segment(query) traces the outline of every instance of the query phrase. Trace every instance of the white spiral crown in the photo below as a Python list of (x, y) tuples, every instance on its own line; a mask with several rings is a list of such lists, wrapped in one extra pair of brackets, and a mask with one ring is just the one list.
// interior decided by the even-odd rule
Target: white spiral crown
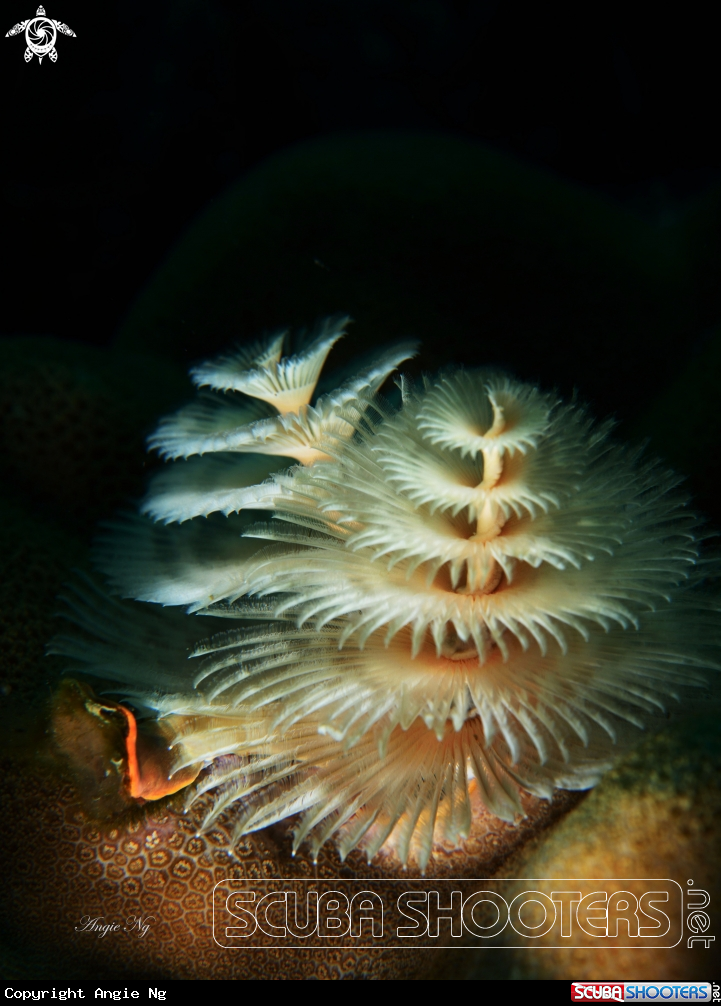
[[(677, 477), (608, 438), (610, 424), (595, 425), (581, 407), (489, 370), (449, 370), (417, 391), (401, 380), (402, 406), (394, 412), (376, 395), (381, 384), (414, 346), (396, 346), (340, 388), (310, 404), (322, 365), (348, 319), (329, 319), (303, 353), (283, 360), (283, 333), (193, 370), (195, 383), (214, 389), (161, 424), (149, 443), (174, 463), (155, 477), (141, 511), (147, 516), (117, 523), (99, 548), (99, 562), (116, 591), (133, 598), (236, 621), (237, 626), (203, 641), (199, 621), (158, 609), (137, 615), (78, 587), (75, 618), (97, 637), (93, 643), (62, 636), (54, 650), (79, 658), (97, 674), (131, 683), (134, 697), (162, 718), (174, 752), (174, 772), (194, 765), (204, 770), (189, 799), (211, 791), (215, 800), (206, 824), (233, 806), (237, 836), (299, 813), (294, 845), (308, 838), (315, 850), (333, 835), (343, 855), (361, 845), (370, 857), (389, 842), (404, 862), (412, 855), (424, 868), (436, 840), (456, 842), (468, 833), (477, 802), (507, 821), (522, 813), (519, 788), (548, 799), (554, 787), (587, 788), (597, 781), (633, 727), (641, 727), (686, 685), (700, 685), (699, 669), (716, 667), (718, 605), (700, 590), (699, 523), (676, 490)], [(148, 655), (147, 639), (166, 638), (162, 654)], [(192, 636), (193, 678), (183, 657)], [(258, 523), (258, 510), (270, 511), (271, 520)]]

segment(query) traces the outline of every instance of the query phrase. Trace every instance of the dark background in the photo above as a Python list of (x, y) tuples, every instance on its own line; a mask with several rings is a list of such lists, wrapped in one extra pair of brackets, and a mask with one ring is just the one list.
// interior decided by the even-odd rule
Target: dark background
[[(234, 3), (217, 0), (129, 0), (92, 5), (66, 0), (48, 0), (47, 14), (70, 25), (78, 37), (58, 36), (58, 62), (23, 62), (24, 37), (1, 38), (3, 149), (0, 186), (4, 246), (0, 334), (50, 334), (97, 344), (107, 344), (134, 298), (193, 217), (247, 168), (298, 140), (334, 132), (374, 128), (426, 128), (482, 140), (564, 177), (604, 191), (652, 220), (672, 219), (682, 203), (718, 179), (718, 34), (710, 5), (546, 4), (499, 0), (268, 0)], [(36, 0), (13, 0), (3, 6), (4, 31), (35, 13)]]

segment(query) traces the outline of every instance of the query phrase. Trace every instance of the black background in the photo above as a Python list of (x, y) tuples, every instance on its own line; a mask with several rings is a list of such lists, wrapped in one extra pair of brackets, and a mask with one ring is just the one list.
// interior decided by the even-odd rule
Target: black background
[[(0, 332), (47, 334), (98, 344), (107, 344), (134, 298), (193, 217), (247, 168), (298, 140), (334, 132), (373, 128), (428, 128), (482, 140), (569, 179), (603, 190), (654, 221), (674, 214), (682, 202), (718, 179), (718, 34), (711, 5), (546, 4), (499, 0), (264, 0), (239, 4), (217, 0), (129, 0), (92, 5), (66, 0), (51, 0), (46, 12), (74, 29), (77, 38), (58, 37), (58, 62), (23, 62), (24, 37), (1, 38), (3, 149), (0, 189), (4, 248)], [(34, 14), (35, 0), (16, 0), (3, 6), (4, 31)]]

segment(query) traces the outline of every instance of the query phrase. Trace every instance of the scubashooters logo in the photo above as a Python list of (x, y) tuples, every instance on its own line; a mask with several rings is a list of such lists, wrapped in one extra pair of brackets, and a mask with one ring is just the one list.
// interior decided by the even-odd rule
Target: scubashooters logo
[(327, 947), (436, 946), (479, 944), (491, 947), (673, 947), (684, 938), (684, 890), (673, 880), (558, 880), (363, 880), (295, 878), (263, 881), (230, 879), (217, 883), (213, 893), (213, 929), (215, 942), (225, 948), (287, 946), (311, 948)]
[(42, 63), (43, 57), (47, 55), (52, 62), (57, 62), (57, 52), (55, 44), (59, 32), (67, 36), (75, 37), (75, 33), (65, 24), (57, 20), (48, 18), (43, 6), (38, 6), (35, 17), (15, 24), (7, 33), (5, 37), (17, 35), (24, 32), (27, 46), (24, 55), (25, 62), (31, 61), (34, 55), (38, 57), (38, 62)]

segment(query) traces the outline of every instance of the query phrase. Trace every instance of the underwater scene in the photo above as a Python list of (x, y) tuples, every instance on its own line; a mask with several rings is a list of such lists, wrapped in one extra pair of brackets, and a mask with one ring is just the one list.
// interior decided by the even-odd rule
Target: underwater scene
[[(194, 157), (222, 128), (207, 110), (192, 122), (209, 133), (172, 177), (165, 159), (193, 132), (177, 110), (196, 108), (167, 68), (91, 106), (124, 110), (123, 178), (146, 216), (108, 215), (86, 208), (111, 237), (79, 258), (85, 217), (9, 265), (0, 351), (0, 535), (3, 555), (0, 690), (4, 857), (0, 858), (0, 967), (10, 989), (141, 989), (141, 998), (164, 998), (173, 980), (373, 979), (702, 983), (717, 962), (715, 907), (719, 900), (721, 595), (719, 449), (721, 183), (702, 150), (703, 172), (676, 193), (642, 185), (640, 144), (635, 184), (608, 170), (608, 184), (537, 139), (522, 150), (465, 111), (456, 123), (429, 114), (354, 117), (340, 100), (313, 98), (325, 115), (312, 128), (297, 94), (270, 140), (252, 117), (247, 152), (208, 181)], [(413, 23), (419, 46), (445, 25), (441, 49), (459, 59), (463, 25), (504, 39), (505, 5), (429, 5), (424, 19), (394, 1), (390, 29), (372, 4), (352, 4), (327, 30), (365, 38), (356, 69), (402, 65), (378, 41)], [(316, 93), (299, 67), (312, 52), (305, 4), (231, 15), (219, 4), (158, 15), (177, 61), (198, 28), (202, 52), (231, 25), (288, 55), (284, 80)], [(69, 9), (56, 67), (12, 37), (17, 90), (26, 109), (84, 41)], [(137, 46), (138, 12), (130, 6), (113, 45), (149, 73), (150, 49)], [(31, 182), (6, 184), (28, 204), (7, 226), (40, 231)], [(77, 95), (95, 64), (87, 54), (61, 79), (60, 95)], [(624, 48), (614, 56), (627, 116), (637, 115)], [(57, 171), (74, 175), (79, 155), (62, 139)], [(137, 107), (144, 86), (159, 100), (156, 126)], [(241, 56), (227, 44), (217, 64), (229, 73)], [(196, 87), (208, 63), (188, 57)], [(18, 152), (7, 177), (27, 170)], [(231, 93), (224, 76), (209, 91)]]

